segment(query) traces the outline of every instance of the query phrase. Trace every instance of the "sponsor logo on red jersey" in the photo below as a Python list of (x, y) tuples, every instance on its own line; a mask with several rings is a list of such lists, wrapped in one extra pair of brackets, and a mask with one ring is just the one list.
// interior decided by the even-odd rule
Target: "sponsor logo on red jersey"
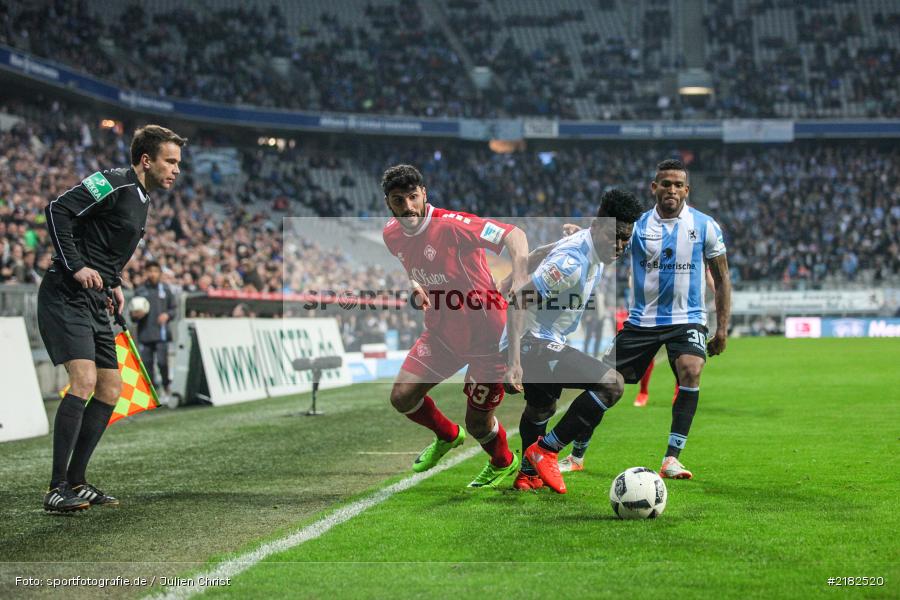
[(449, 283), (449, 280), (446, 274), (442, 273), (431, 273), (419, 268), (414, 268), (410, 270), (411, 276), (415, 281), (424, 286), (436, 285), (440, 285)]

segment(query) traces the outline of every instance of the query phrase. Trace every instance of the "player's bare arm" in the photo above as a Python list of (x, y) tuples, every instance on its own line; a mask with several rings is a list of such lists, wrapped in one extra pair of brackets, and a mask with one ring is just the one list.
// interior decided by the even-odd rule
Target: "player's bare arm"
[[(505, 382), (510, 393), (517, 393), (522, 391), (522, 371), (520, 359), (520, 340), (524, 323), (524, 311), (516, 308), (517, 303), (513, 301), (507, 309), (507, 325), (510, 334), (509, 339), (508, 366)], [(528, 269), (529, 258), (527, 238), (524, 232), (520, 228), (515, 228), (504, 237), (503, 244), (510, 253), (512, 265), (512, 276), (513, 289), (519, 289), (529, 284)]]
[[(527, 273), (530, 276), (549, 253), (557, 242), (553, 242), (536, 248), (529, 253), (527, 264)], [(503, 296), (507, 297), (514, 288), (513, 281), (513, 274), (511, 273), (498, 284), (498, 289)]]
[(512, 265), (512, 275), (514, 288), (524, 285), (528, 278), (529, 269), (528, 268), (530, 261), (527, 238), (524, 232), (520, 228), (515, 227), (503, 238), (503, 245), (509, 253)]
[(728, 326), (730, 321), (731, 305), (731, 283), (726, 254), (722, 254), (709, 260), (709, 271), (712, 275), (717, 323), (716, 333), (707, 346), (709, 356), (714, 356), (723, 353), (726, 346)]
[[(552, 242), (547, 244), (540, 246), (531, 251), (528, 255), (527, 272), (530, 276), (555, 246), (559, 242)], [(500, 282), (498, 288), (503, 296), (507, 296), (514, 288), (512, 278), (512, 273)], [(568, 223), (563, 225), (563, 232), (564, 236), (569, 236), (581, 230), (580, 226)]]
[(431, 303), (425, 290), (419, 283), (412, 279), (410, 279), (410, 283), (413, 297), (414, 307), (424, 310), (431, 307)]
[(576, 233), (581, 230), (581, 227), (578, 225), (570, 223), (567, 223), (562, 226), (564, 236), (568, 237)]
[(525, 315), (529, 305), (536, 303), (539, 297), (539, 293), (532, 280), (528, 279), (525, 284), (514, 289), (510, 296), (510, 300), (507, 309), (507, 328), (508, 340), (507, 371), (504, 380), (504, 386), (507, 392), (511, 394), (522, 392), (524, 388), (522, 384), (523, 372), (521, 364), (521, 338), (523, 334)]

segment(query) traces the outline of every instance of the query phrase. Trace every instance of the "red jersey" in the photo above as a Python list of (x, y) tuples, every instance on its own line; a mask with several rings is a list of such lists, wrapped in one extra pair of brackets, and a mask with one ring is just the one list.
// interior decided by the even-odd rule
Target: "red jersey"
[(425, 314), (425, 327), (459, 355), (478, 355), (498, 352), (500, 338), (506, 322), (506, 302), (499, 293), (487, 265), (484, 249), (488, 248), (498, 254), (503, 250), (502, 240), (515, 226), (494, 220), (426, 205), (425, 217), (415, 231), (409, 232), (394, 218), (389, 220), (383, 229), (383, 238), (388, 249), (403, 265), (411, 281), (417, 282), (426, 292), (431, 303)]

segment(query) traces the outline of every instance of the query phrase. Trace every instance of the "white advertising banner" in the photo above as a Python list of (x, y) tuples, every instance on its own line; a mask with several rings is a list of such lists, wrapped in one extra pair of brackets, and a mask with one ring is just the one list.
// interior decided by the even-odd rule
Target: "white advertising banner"
[(732, 313), (738, 315), (831, 315), (849, 313), (877, 313), (885, 303), (883, 290), (872, 290), (800, 291), (734, 292), (732, 298)]
[[(307, 392), (312, 389), (312, 371), (296, 372), (291, 364), (295, 358), (316, 358), (322, 356), (344, 356), (344, 349), (336, 320), (328, 318), (291, 318), (287, 319), (251, 319), (251, 326), (268, 395), (272, 397)], [(345, 366), (323, 371), (319, 388), (324, 389), (349, 385), (353, 382), (349, 369)]]
[[(210, 402), (214, 405), (224, 405), (265, 398), (307, 392), (312, 389), (312, 372), (296, 372), (291, 364), (295, 358), (316, 358), (322, 356), (345, 355), (336, 319), (298, 319), (195, 319), (190, 321), (195, 329), (204, 371), (210, 392)], [(343, 367), (322, 372), (321, 389), (351, 385), (352, 381), (349, 368)]]
[(549, 119), (527, 118), (523, 120), (523, 130), (525, 138), (536, 138), (543, 139), (559, 137), (559, 124), (557, 120)]
[(785, 320), (785, 338), (821, 338), (821, 318), (817, 317), (787, 317)]
[(794, 138), (794, 123), (790, 120), (724, 120), (722, 124), (722, 138), (725, 143), (758, 143), (781, 142), (792, 142)]
[(195, 328), (204, 370), (209, 388), (211, 404), (218, 406), (265, 398), (267, 394), (263, 371), (259, 363), (251, 325), (251, 319), (195, 319), (190, 322)]
[(24, 321), (21, 317), (0, 318), (0, 376), (5, 384), (5, 390), (0, 399), (0, 442), (22, 439), (44, 435), (49, 432), (49, 423), (40, 390)]

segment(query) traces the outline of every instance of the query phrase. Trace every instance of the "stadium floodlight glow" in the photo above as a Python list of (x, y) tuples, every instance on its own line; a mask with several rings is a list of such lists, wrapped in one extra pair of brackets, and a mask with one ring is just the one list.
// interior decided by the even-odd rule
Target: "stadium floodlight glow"
[(704, 86), (684, 86), (679, 88), (679, 93), (682, 95), (710, 95), (714, 93), (713, 88)]
[(311, 408), (304, 414), (307, 416), (315, 416), (324, 414), (316, 409), (317, 394), (323, 371), (333, 369), (340, 368), (343, 364), (341, 355), (331, 355), (329, 356), (322, 356), (315, 358), (298, 358), (293, 361), (292, 365), (295, 371), (312, 371), (312, 389)]
[(526, 149), (525, 146), (524, 140), (513, 140), (491, 139), (489, 142), (489, 147), (494, 153), (501, 154), (509, 154)]
[(107, 129), (111, 129), (115, 127), (116, 125), (116, 121), (111, 119), (102, 119), (100, 124), (101, 128)]

